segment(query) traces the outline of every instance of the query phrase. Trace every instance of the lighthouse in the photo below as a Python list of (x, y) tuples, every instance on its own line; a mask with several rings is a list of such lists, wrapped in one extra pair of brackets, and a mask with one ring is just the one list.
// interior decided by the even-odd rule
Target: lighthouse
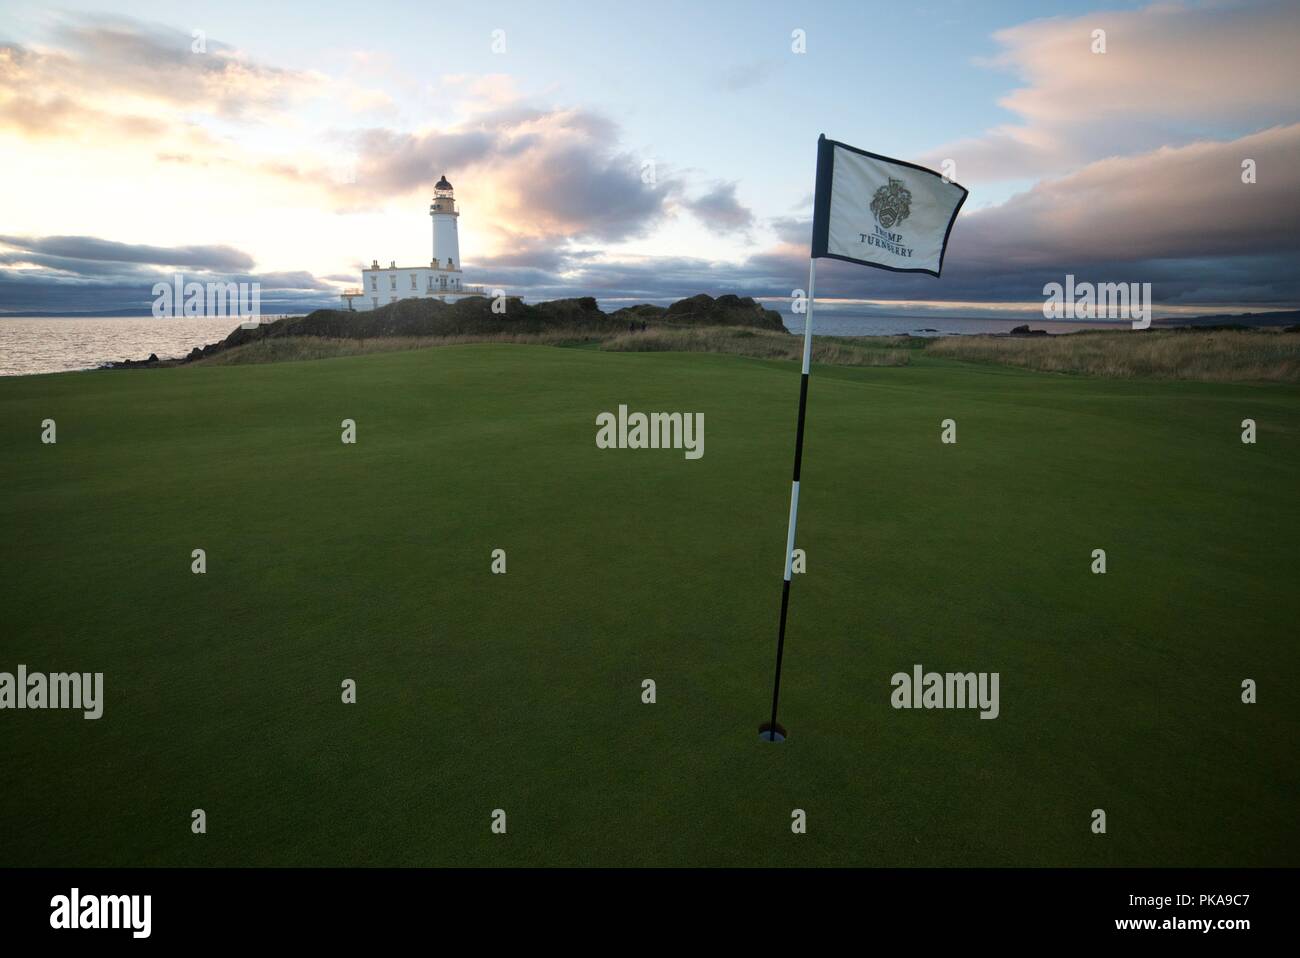
[(377, 260), (373, 260), (371, 267), (362, 269), (362, 285), (358, 288), (346, 289), (340, 294), (347, 310), (373, 310), (401, 299), (418, 298), (436, 298), (444, 301), (467, 295), (482, 295), (484, 291), (481, 287), (469, 287), (464, 284), (461, 269), (457, 223), (459, 216), (451, 183), (442, 175), (435, 185), (429, 212), (432, 222), (432, 258), (428, 267), (397, 267), (393, 260), (387, 268), (382, 268)]
[(456, 209), (452, 185), (443, 174), (435, 186), (434, 197), (429, 209), (432, 222), (433, 260), (434, 267), (444, 266), (449, 270), (458, 270), (460, 262), (457, 223), (459, 213)]

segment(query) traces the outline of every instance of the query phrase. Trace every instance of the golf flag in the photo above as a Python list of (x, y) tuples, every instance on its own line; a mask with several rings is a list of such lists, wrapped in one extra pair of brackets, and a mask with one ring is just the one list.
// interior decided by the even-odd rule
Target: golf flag
[(939, 277), (950, 230), (969, 191), (924, 167), (861, 150), (823, 137), (819, 138), (811, 257), (838, 259), (900, 272), (922, 272)]
[(864, 151), (820, 136), (818, 143), (812, 243), (804, 322), (803, 357), (772, 699), (770, 719), (759, 726), (760, 741), (785, 742), (787, 730), (777, 722), (781, 674), (795, 549), (803, 447), (810, 372), (817, 258), (831, 258), (899, 272), (920, 272), (939, 277), (950, 231), (969, 191), (927, 168)]

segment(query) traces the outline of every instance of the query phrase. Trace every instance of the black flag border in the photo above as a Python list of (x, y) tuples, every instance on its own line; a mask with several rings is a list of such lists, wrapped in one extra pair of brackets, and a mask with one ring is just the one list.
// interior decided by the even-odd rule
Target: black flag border
[(828, 258), (900, 273), (924, 273), (938, 278), (941, 272), (951, 231), (962, 206), (969, 195), (969, 190), (954, 181), (948, 181), (962, 190), (962, 195), (954, 209), (943, 238), (938, 270), (923, 268), (901, 268), (827, 252), (835, 147), (840, 147), (854, 153), (885, 162), (902, 166), (943, 179), (941, 174), (917, 164), (864, 150), (829, 138), (821, 134), (818, 141), (818, 148), (811, 253), (812, 258)]

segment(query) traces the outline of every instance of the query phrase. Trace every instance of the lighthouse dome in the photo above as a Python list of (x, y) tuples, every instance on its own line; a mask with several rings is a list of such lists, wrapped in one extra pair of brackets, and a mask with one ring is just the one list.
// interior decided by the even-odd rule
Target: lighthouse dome
[(440, 191), (445, 190), (449, 191), (453, 189), (452, 185), (446, 178), (444, 174), (435, 185), (435, 190)]

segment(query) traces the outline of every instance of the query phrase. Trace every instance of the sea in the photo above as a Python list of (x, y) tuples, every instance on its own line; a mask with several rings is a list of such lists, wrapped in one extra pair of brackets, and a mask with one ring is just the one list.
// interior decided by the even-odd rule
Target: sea
[[(234, 318), (74, 317), (0, 317), (0, 375), (12, 376), (94, 369), (116, 361), (147, 359), (152, 352), (162, 359), (182, 358), (193, 349), (222, 340), (239, 324)], [(841, 306), (825, 307), (819, 302), (814, 311), (814, 333), (819, 335), (854, 336), (910, 334), (916, 336), (959, 335), (1007, 332), (1024, 322), (1057, 334), (1089, 328), (1127, 328), (1129, 324), (1054, 322), (1043, 321), (1041, 315), (1007, 319), (910, 316), (889, 315)], [(789, 314), (788, 306), (782, 314), (786, 324), (793, 332), (803, 332), (803, 318)], [(610, 312), (626, 303), (601, 302), (600, 306)]]
[(239, 318), (157, 318), (149, 317), (36, 317), (32, 318), (0, 317), (0, 375), (10, 376), (94, 369), (115, 361), (147, 359), (152, 352), (162, 359), (185, 357), (193, 348), (222, 340), (239, 325)]

